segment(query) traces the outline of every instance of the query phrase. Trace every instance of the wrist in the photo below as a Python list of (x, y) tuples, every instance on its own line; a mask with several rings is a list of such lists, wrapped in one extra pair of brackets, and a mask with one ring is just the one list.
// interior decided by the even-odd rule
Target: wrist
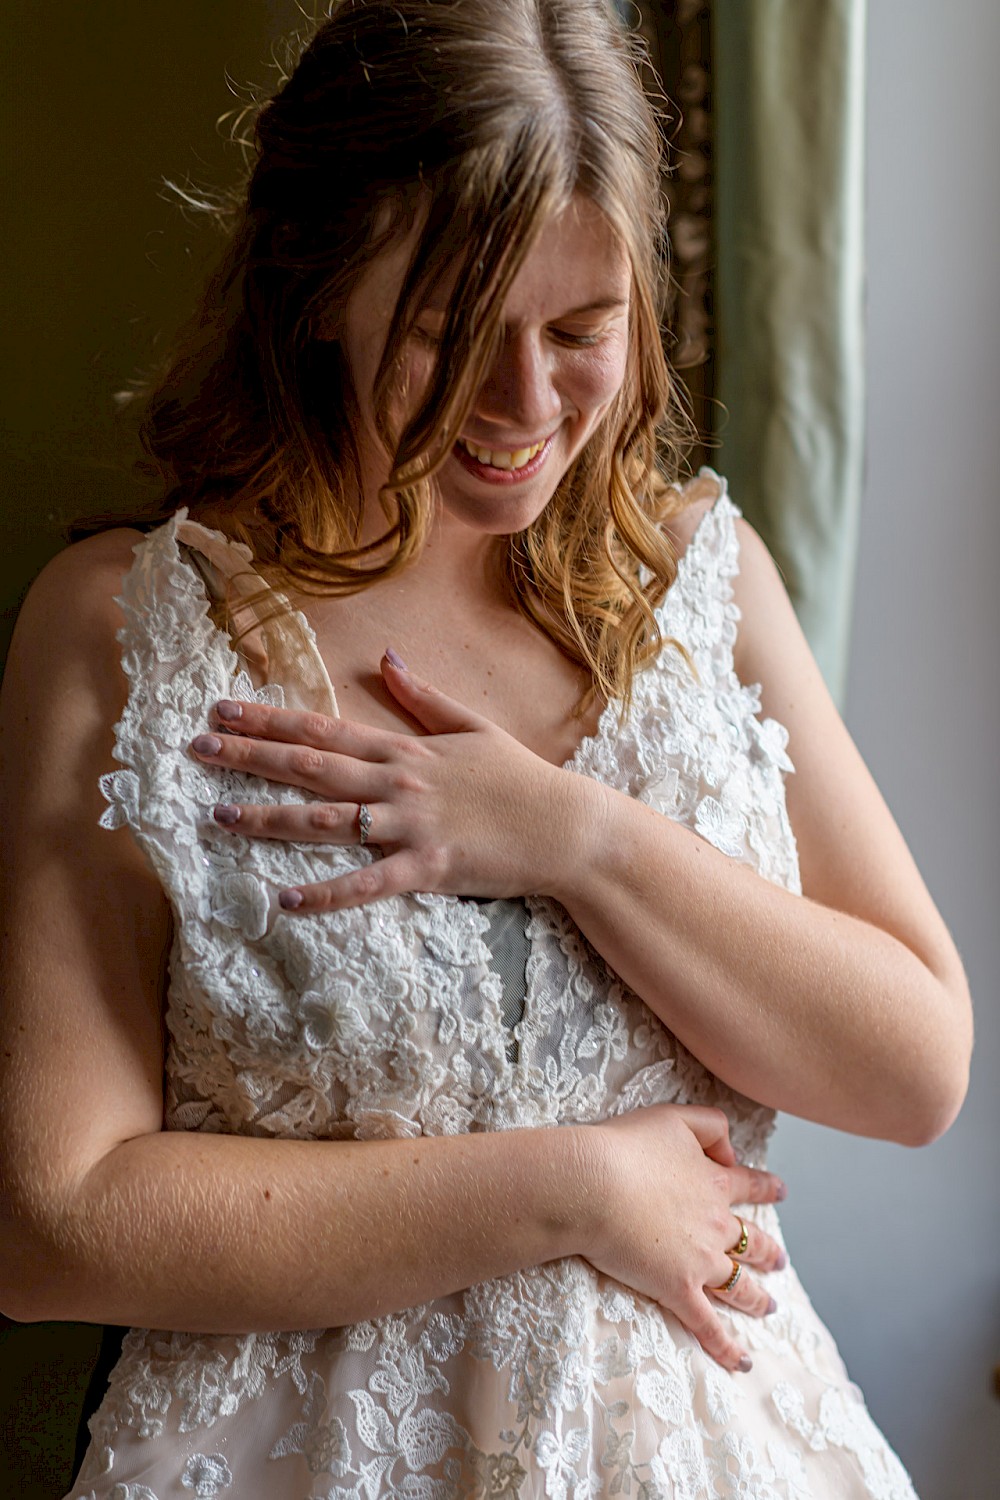
[(613, 1210), (614, 1162), (606, 1132), (595, 1124), (548, 1127), (544, 1133), (554, 1148), (547, 1153), (552, 1170), (544, 1190), (541, 1210), (553, 1247), (551, 1258), (579, 1255), (588, 1258), (599, 1244)]
[(613, 793), (606, 786), (590, 777), (566, 770), (557, 770), (547, 803), (548, 816), (538, 824), (537, 835), (545, 840), (545, 848), (540, 850), (540, 865), (545, 873), (537, 891), (567, 906), (594, 869), (604, 841)]

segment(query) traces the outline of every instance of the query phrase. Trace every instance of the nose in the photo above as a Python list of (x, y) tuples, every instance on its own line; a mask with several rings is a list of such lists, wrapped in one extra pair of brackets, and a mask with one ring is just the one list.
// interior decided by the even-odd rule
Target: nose
[(506, 330), (472, 408), (474, 416), (503, 430), (501, 435), (534, 440), (546, 435), (562, 412), (562, 400), (556, 385), (551, 351), (546, 349), (537, 333), (527, 330)]

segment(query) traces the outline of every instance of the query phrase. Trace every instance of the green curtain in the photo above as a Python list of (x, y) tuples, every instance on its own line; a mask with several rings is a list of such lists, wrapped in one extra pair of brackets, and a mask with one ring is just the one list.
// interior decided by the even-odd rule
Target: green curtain
[(728, 475), (734, 497), (773, 551), (827, 681), (836, 696), (843, 690), (863, 461), (863, 168), (865, 0), (715, 0), (711, 7), (715, 202), (715, 326), (716, 466)]

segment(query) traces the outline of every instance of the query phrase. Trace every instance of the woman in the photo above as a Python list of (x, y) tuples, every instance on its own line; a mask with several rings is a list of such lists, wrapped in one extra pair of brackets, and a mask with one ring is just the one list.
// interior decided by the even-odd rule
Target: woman
[[(951, 941), (826, 695), (769, 558), (711, 474), (681, 493), (658, 474), (655, 439), (677, 429), (658, 336), (657, 142), (628, 46), (601, 0), (404, 0), (338, 5), (257, 125), (259, 152), (225, 262), (148, 409), (145, 434), (169, 484), (149, 535), (113, 529), (67, 550), (38, 580), (20, 621), (4, 693), (11, 738), (4, 1126), (5, 1254), (10, 1314), (134, 1324), (93, 1427), (75, 1497), (584, 1495), (909, 1496), (913, 1493), (786, 1263), (774, 1206), (784, 1189), (762, 1166), (774, 1109), (914, 1145), (944, 1130), (963, 1099), (970, 1041), (968, 993)], [(111, 803), (97, 830), (97, 778)]]

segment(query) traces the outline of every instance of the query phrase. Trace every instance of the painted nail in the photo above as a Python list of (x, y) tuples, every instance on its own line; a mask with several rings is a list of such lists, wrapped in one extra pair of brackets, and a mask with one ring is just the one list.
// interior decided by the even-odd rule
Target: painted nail
[(737, 1368), (741, 1373), (749, 1373), (752, 1369), (752, 1361), (748, 1355), (744, 1354), (739, 1361)]
[(788, 1192), (787, 1185), (779, 1179), (776, 1179), (776, 1191), (775, 1195), (776, 1201), (784, 1201), (787, 1197)]
[(773, 1296), (769, 1298), (768, 1304), (765, 1310), (766, 1314), (774, 1313), (777, 1309), (777, 1303)]
[(781, 1270), (785, 1269), (788, 1263), (788, 1258), (785, 1252), (782, 1250), (778, 1252), (773, 1269), (776, 1270)]
[(216, 736), (208, 734), (203, 734), (196, 737), (192, 742), (192, 748), (197, 754), (208, 757), (218, 755), (222, 748), (222, 741)]
[(282, 891), (279, 895), (278, 899), (280, 907), (286, 910), (297, 910), (303, 903), (304, 898), (301, 892), (293, 889)]
[(408, 671), (406, 664), (391, 647), (386, 647), (385, 656), (389, 663), (396, 668), (403, 671)]
[(219, 804), (214, 808), (213, 813), (215, 821), (224, 826), (232, 826), (239, 821), (241, 814), (240, 807), (224, 804)]
[(229, 700), (220, 700), (216, 705), (217, 716), (224, 721), (234, 721), (240, 719), (243, 714), (242, 704)]

